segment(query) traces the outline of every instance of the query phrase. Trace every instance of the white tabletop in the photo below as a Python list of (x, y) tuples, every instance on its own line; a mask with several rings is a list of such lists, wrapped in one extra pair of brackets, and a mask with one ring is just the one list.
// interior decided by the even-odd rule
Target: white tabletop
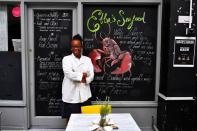
[[(66, 131), (89, 131), (89, 127), (91, 126), (93, 121), (101, 118), (99, 114), (72, 114), (69, 121), (67, 126)], [(116, 131), (141, 131), (137, 124), (133, 118), (129, 113), (119, 113), (116, 114), (112, 113), (114, 114), (109, 114), (107, 117), (113, 120), (116, 125), (117, 125), (119, 129)]]

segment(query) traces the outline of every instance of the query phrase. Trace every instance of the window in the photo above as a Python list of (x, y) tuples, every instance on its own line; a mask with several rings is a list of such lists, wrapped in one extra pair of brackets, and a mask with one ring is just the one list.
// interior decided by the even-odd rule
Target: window
[(0, 83), (1, 87), (0, 90), (0, 100), (22, 100), (22, 79), (21, 58), (21, 30), (20, 9), (20, 5), (15, 3), (11, 3), (13, 4), (0, 4)]

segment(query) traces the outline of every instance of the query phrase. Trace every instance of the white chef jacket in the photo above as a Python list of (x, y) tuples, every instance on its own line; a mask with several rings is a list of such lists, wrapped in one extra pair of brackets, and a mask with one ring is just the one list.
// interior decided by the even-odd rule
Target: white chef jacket
[[(63, 102), (72, 103), (81, 103), (87, 100), (92, 96), (91, 93), (89, 83), (93, 80), (94, 76), (94, 72), (93, 65), (90, 58), (82, 55), (80, 58), (80, 59), (71, 54), (72, 55), (65, 56), (62, 60), (62, 66), (64, 74), (64, 78), (62, 84), (62, 98)], [(80, 81), (82, 80), (83, 72), (87, 73), (88, 75), (86, 78), (86, 83), (81, 83)]]

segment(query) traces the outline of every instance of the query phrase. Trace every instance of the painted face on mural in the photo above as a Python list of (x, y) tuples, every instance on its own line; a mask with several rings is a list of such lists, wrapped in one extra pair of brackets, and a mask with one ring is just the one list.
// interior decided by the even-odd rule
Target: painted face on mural
[(80, 41), (78, 40), (72, 40), (71, 45), (71, 50), (75, 57), (80, 58), (81, 57), (82, 49), (82, 45)]

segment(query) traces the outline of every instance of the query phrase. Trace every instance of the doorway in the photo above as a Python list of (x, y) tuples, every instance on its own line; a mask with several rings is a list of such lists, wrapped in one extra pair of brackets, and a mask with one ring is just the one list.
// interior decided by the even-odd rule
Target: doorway
[(27, 37), (28, 45), (28, 53), (29, 59), (28, 63), (29, 67), (29, 92), (30, 103), (29, 108), (30, 116), (30, 126), (36, 127), (37, 126), (45, 128), (64, 128), (64, 121), (61, 117), (61, 87), (63, 76), (61, 61), (64, 56), (70, 53), (69, 50), (69, 42), (76, 31), (76, 14), (77, 10), (76, 6), (72, 5), (67, 5), (63, 6), (63, 4), (51, 5), (46, 5), (46, 2), (44, 6), (30, 5), (27, 6), (28, 14), (27, 21), (27, 25), (28, 39)]

